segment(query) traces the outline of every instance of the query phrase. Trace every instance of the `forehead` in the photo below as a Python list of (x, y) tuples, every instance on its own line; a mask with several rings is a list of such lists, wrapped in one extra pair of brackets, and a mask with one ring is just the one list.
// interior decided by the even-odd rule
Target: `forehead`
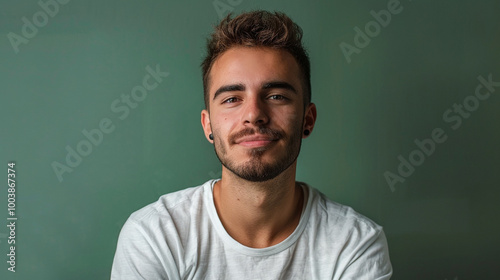
[(240, 83), (249, 86), (260, 86), (262, 83), (270, 81), (282, 81), (290, 83), (296, 88), (303, 92), (300, 81), (300, 70), (298, 64), (293, 56), (288, 51), (262, 47), (249, 47), (240, 46), (230, 48), (217, 58), (212, 66), (210, 73), (210, 85), (209, 92), (211, 97), (219, 87), (229, 84)]

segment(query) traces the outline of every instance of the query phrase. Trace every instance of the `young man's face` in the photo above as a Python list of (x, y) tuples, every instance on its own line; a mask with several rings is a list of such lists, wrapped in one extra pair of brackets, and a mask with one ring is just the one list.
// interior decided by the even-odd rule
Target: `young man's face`
[(268, 48), (246, 47), (233, 47), (222, 54), (214, 63), (210, 72), (209, 101), (209, 112), (203, 109), (202, 116), (202, 124), (208, 140), (208, 134), (213, 133), (215, 151), (222, 164), (232, 172), (244, 179), (251, 181), (264, 181), (274, 178), (288, 168), (295, 162), (299, 152), (304, 129), (312, 130), (316, 115), (315, 104), (309, 104), (304, 111), (303, 97), (304, 91), (301, 80), (301, 73), (298, 65), (292, 55), (285, 51)]

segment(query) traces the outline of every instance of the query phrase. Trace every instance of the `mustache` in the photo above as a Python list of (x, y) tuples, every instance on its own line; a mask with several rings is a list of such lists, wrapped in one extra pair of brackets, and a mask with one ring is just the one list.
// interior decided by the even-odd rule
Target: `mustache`
[(230, 136), (229, 137), (229, 143), (236, 143), (236, 140), (245, 136), (250, 136), (255, 134), (264, 135), (268, 136), (274, 139), (280, 139), (284, 137), (284, 133), (282, 131), (265, 127), (260, 127), (256, 129), (252, 128), (246, 128)]

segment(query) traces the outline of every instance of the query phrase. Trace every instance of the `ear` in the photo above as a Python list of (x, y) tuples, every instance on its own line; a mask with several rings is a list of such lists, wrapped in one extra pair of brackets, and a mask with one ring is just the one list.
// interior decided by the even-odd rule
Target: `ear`
[(304, 121), (303, 131), (308, 130), (309, 130), (309, 135), (307, 135), (303, 134), (302, 138), (307, 138), (312, 132), (313, 131), (317, 115), (316, 105), (314, 103), (310, 103), (305, 110)]
[(211, 143), (213, 143), (213, 140), (210, 140), (209, 136), (212, 132), (209, 112), (205, 109), (201, 111), (201, 122), (204, 132), (206, 139)]

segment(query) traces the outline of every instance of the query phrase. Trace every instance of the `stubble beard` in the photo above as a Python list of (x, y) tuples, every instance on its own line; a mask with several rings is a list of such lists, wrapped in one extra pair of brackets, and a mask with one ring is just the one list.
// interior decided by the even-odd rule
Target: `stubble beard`
[(217, 156), (222, 165), (237, 176), (245, 180), (253, 182), (264, 182), (275, 178), (291, 166), (296, 160), (300, 151), (302, 138), (301, 126), (294, 129), (294, 133), (287, 138), (283, 132), (261, 126), (257, 131), (253, 129), (248, 129), (241, 131), (234, 135), (229, 137), (229, 143), (234, 143), (230, 140), (240, 137), (257, 133), (268, 135), (279, 138), (279, 141), (285, 141), (286, 150), (279, 154), (279, 158), (275, 158), (273, 162), (263, 162), (263, 155), (270, 149), (275, 148), (273, 143), (270, 148), (266, 147), (256, 148), (249, 149), (248, 153), (249, 159), (243, 163), (238, 164), (235, 159), (232, 159), (228, 154), (228, 148), (222, 139), (214, 131), (214, 149)]

